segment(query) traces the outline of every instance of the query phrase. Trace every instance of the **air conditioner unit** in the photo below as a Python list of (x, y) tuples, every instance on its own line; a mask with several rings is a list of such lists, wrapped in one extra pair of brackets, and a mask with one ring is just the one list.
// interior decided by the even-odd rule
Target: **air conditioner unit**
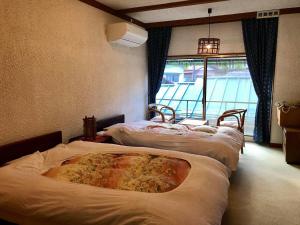
[(129, 47), (137, 47), (143, 44), (147, 41), (148, 37), (148, 32), (144, 29), (138, 26), (124, 22), (119, 22), (121, 23), (116, 23), (107, 25), (106, 36), (107, 34), (107, 40), (112, 43), (115, 43)]

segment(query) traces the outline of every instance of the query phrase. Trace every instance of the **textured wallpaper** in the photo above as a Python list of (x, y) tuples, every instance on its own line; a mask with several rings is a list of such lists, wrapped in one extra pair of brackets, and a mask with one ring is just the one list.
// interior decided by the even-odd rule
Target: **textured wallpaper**
[(82, 133), (82, 118), (86, 115), (94, 115), (99, 119), (124, 112), (127, 121), (143, 119), (145, 114), (147, 91), (146, 51), (145, 46), (131, 49), (124, 47), (110, 45), (105, 38), (105, 24), (119, 21), (119, 19), (76, 0), (0, 0), (0, 117), (0, 145), (14, 141), (57, 130), (62, 130), (65, 141), (71, 137)]
[[(277, 54), (275, 76), (274, 85), (273, 100), (274, 104), (279, 101), (300, 102), (300, 50), (300, 40), (299, 36), (300, 30), (300, 13), (294, 14), (284, 15), (280, 16), (278, 32)], [(276, 143), (282, 143), (282, 129), (278, 126), (277, 122), (276, 107), (273, 106), (272, 134), (271, 138), (271, 142)]]

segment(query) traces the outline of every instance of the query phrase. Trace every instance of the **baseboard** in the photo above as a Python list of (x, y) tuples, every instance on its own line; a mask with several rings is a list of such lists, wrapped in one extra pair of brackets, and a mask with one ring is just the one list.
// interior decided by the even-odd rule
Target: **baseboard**
[(270, 143), (270, 145), (269, 143), (270, 147), (277, 148), (282, 148), (282, 144), (280, 143)]
[(253, 137), (254, 136), (250, 136), (244, 135), (245, 141), (248, 142), (254, 142)]
[[(282, 143), (269, 143), (269, 146), (273, 148), (282, 148)], [(253, 136), (249, 136), (245, 135), (244, 138), (245, 136), (245, 141), (248, 142), (253, 142), (254, 144)]]

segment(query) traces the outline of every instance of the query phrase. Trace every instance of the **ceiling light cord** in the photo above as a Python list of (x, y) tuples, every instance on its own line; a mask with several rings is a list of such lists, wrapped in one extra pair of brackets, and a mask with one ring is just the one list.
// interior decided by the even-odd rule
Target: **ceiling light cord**
[(209, 19), (208, 17), (209, 23), (209, 33), (208, 38), (210, 38), (210, 22), (211, 24), (210, 16), (212, 12), (212, 8), (210, 8), (208, 9)]

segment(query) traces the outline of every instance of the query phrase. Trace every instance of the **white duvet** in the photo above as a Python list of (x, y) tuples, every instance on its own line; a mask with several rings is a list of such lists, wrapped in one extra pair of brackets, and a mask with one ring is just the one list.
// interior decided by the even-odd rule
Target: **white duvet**
[[(112, 136), (114, 141), (119, 144), (131, 146), (141, 146), (178, 151), (211, 157), (221, 162), (233, 171), (236, 170), (239, 158), (239, 152), (243, 144), (243, 134), (235, 129), (228, 127), (209, 128), (205, 125), (202, 130), (201, 127), (197, 127), (193, 130), (189, 129), (185, 125), (171, 124), (165, 125), (148, 121), (141, 121), (137, 122), (116, 124), (106, 129), (104, 133), (106, 135)], [(155, 126), (159, 126), (156, 129)]]
[[(227, 195), (229, 183), (226, 167), (214, 159), (206, 157), (171, 151), (163, 151), (156, 149), (127, 147), (108, 144), (101, 144), (78, 141), (67, 145), (60, 145), (43, 153), (38, 152), (7, 166), (0, 168), (0, 218), (24, 225), (30, 224), (51, 225), (86, 225), (90, 224), (119, 225), (149, 224), (154, 225), (217, 225), (221, 224), (221, 219), (227, 205)], [(185, 159), (190, 163), (191, 169), (188, 175), (181, 185), (169, 192), (161, 193), (149, 193), (109, 189), (60, 181), (39, 175), (52, 167), (56, 166), (69, 157), (90, 153), (91, 152), (116, 153), (124, 153), (139, 152), (163, 155)]]

